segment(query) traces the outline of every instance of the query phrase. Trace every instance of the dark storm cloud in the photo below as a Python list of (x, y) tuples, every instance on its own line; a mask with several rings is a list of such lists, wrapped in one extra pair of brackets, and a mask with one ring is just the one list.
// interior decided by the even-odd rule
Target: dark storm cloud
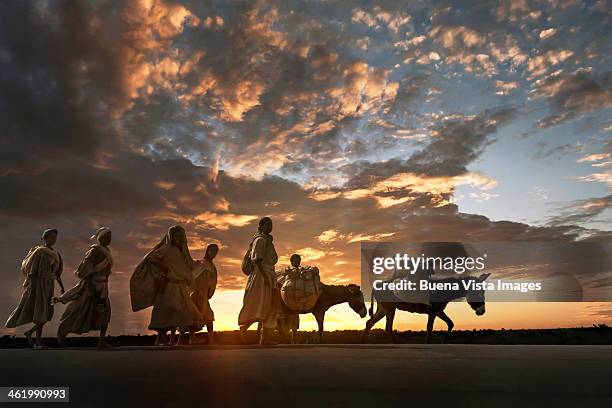
[(215, 149), (214, 143), (216, 131), (204, 122), (195, 123), (198, 117), (185, 112), (181, 107), (181, 103), (168, 93), (159, 93), (148, 97), (146, 103), (141, 100), (135, 101), (132, 108), (122, 116), (123, 128), (128, 136), (127, 141), (134, 150), (141, 150), (148, 155), (157, 159), (168, 159), (188, 157), (197, 162), (206, 162), (212, 164), (214, 159)]
[(409, 162), (419, 168), (424, 169), (420, 172), (434, 175), (454, 176), (467, 172), (467, 165), (476, 160), (482, 153), (487, 144), (492, 141), (488, 137), (495, 133), (499, 127), (509, 122), (517, 114), (514, 107), (503, 107), (503, 108), (488, 110), (475, 117), (455, 119), (451, 118), (444, 121), (433, 129), (437, 134), (431, 143), (424, 149), (410, 157)]
[(89, 161), (96, 161), (99, 155), (116, 148), (118, 141), (109, 124), (109, 112), (116, 98), (122, 94), (119, 65), (115, 48), (116, 36), (108, 31), (104, 32), (97, 29), (95, 19), (103, 19), (119, 28), (119, 19), (104, 2), (92, 7), (84, 3), (64, 2), (55, 3), (8, 1), (0, 4), (0, 116), (0, 173), (26, 171), (48, 167), (48, 162), (68, 156), (76, 156)]
[(600, 74), (594, 74), (587, 70), (580, 70), (570, 74), (561, 73), (547, 78), (536, 84), (535, 96), (544, 97), (549, 101), (553, 114), (538, 122), (540, 127), (546, 127), (558, 124), (572, 119), (583, 113), (592, 112), (599, 109), (612, 107), (612, 75), (610, 71)]
[(54, 164), (54, 167), (41, 174), (10, 174), (0, 178), (0, 188), (6, 194), (0, 204), (0, 211), (4, 214), (21, 217), (47, 217), (64, 216), (79, 213), (102, 214), (108, 216), (123, 214), (142, 216), (164, 207), (171, 196), (177, 199), (182, 195), (189, 196), (189, 200), (178, 201), (174, 210), (179, 213), (197, 199), (202, 206), (209, 207), (215, 200), (208, 188), (202, 187), (201, 191), (195, 191), (206, 183), (212, 185), (209, 169), (194, 167), (190, 160), (180, 159), (153, 161), (148, 157), (131, 153), (120, 152), (107, 162), (107, 167), (92, 166), (80, 161), (66, 161)]
[(316, 167), (316, 163), (312, 160), (305, 158), (294, 160), (290, 157), (288, 157), (288, 161), (281, 167), (280, 172), (286, 174), (293, 175), (306, 172), (307, 171), (313, 171)]
[(554, 226), (569, 225), (579, 225), (585, 222), (591, 221), (608, 209), (612, 207), (612, 195), (602, 197), (598, 197), (582, 200), (578, 200), (568, 204), (559, 209), (557, 214), (551, 217), (548, 221), (548, 225)]
[(389, 177), (400, 172), (410, 172), (432, 176), (457, 176), (467, 173), (467, 166), (475, 161), (482, 153), (487, 144), (491, 142), (490, 137), (497, 131), (498, 127), (508, 123), (516, 113), (516, 109), (512, 107), (503, 107), (485, 111), (479, 115), (442, 118), (440, 122), (433, 125), (429, 130), (435, 135), (424, 148), (415, 152), (405, 160), (397, 159), (374, 163), (364, 162), (356, 162), (344, 168), (345, 173), (354, 175), (346, 186), (353, 188), (368, 185), (374, 180)]

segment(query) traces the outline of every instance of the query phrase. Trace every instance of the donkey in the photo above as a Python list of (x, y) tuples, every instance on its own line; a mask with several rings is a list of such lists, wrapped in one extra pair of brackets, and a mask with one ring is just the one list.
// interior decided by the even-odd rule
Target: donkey
[[(459, 284), (459, 290), (451, 291), (446, 291), (436, 294), (436, 298), (441, 297), (445, 301), (432, 302), (429, 304), (418, 303), (378, 301), (376, 292), (373, 293), (371, 306), (369, 312), (370, 318), (366, 323), (366, 325), (361, 342), (365, 343), (368, 334), (373, 326), (384, 317), (386, 317), (386, 330), (391, 336), (394, 343), (397, 341), (393, 331), (393, 322), (396, 310), (399, 310), (428, 315), (426, 343), (430, 342), (435, 319), (437, 317), (444, 321), (447, 325), (448, 329), (443, 340), (445, 343), (455, 324), (444, 311), (449, 302), (456, 299), (465, 298), (470, 307), (475, 311), (476, 315), (481, 316), (485, 314), (485, 297), (484, 290), (466, 290), (462, 282), (465, 280), (473, 280), (478, 283), (483, 282), (491, 275), (488, 272), (478, 277), (453, 277), (434, 280), (437, 282), (455, 282)], [(378, 307), (373, 315), (373, 304), (376, 299)]]
[[(311, 310), (300, 313), (303, 314), (312, 313), (318, 324), (318, 337), (319, 343), (322, 343), (322, 339), (324, 328), (324, 322), (325, 314), (332, 306), (343, 303), (348, 303), (352, 310), (353, 310), (363, 318), (367, 315), (367, 309), (364, 300), (363, 294), (358, 285), (354, 284), (346, 285), (322, 285), (322, 291), (316, 304)], [(291, 329), (291, 343), (293, 343), (297, 332), (296, 327), (290, 327), (290, 319), (282, 318), (279, 321), (279, 331), (287, 340), (289, 331)], [(285, 308), (286, 313), (289, 316), (298, 314)]]

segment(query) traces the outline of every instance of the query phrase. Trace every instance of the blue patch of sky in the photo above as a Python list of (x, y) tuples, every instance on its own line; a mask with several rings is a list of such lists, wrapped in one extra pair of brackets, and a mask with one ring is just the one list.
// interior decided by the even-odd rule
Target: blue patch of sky
[(544, 129), (539, 129), (533, 134), (526, 138), (519, 136), (532, 129), (536, 120), (545, 116), (546, 112), (532, 112), (499, 129), (496, 135), (496, 142), (490, 145), (478, 162), (470, 166), (470, 170), (480, 171), (497, 180), (498, 186), (487, 192), (499, 195), (487, 201), (480, 202), (469, 197), (469, 192), (474, 192), (474, 188), (459, 186), (457, 190), (457, 196), (467, 196), (458, 203), (462, 212), (485, 214), (493, 220), (508, 220), (542, 224), (551, 216), (557, 215), (560, 208), (574, 201), (606, 196), (609, 192), (608, 186), (604, 183), (578, 181), (572, 178), (588, 175), (598, 171), (586, 163), (578, 163), (578, 159), (586, 153), (572, 148), (544, 157), (537, 158), (537, 152), (543, 147), (537, 143), (546, 142), (545, 150), (564, 145), (575, 146), (579, 143), (583, 150), (587, 146), (588, 137), (576, 131), (575, 123), (568, 123)]

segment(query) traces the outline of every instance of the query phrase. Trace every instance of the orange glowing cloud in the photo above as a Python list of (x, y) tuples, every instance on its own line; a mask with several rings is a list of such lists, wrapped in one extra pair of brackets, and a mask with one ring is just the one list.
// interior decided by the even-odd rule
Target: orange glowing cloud
[(258, 219), (258, 217), (254, 215), (244, 215), (225, 213), (215, 213), (207, 211), (194, 216), (196, 220), (201, 223), (207, 228), (222, 230), (227, 230), (233, 227), (243, 227)]
[(365, 241), (380, 241), (386, 238), (392, 237), (397, 233), (392, 232), (388, 233), (370, 234), (372, 235), (364, 234), (347, 234), (347, 243), (353, 243)]
[(364, 62), (359, 61), (346, 68), (343, 73), (345, 83), (344, 86), (331, 89), (328, 94), (337, 101), (337, 111), (343, 116), (357, 115), (360, 116), (364, 113), (372, 109), (376, 109), (383, 105), (393, 101), (397, 94), (399, 87), (399, 83), (388, 81), (388, 71), (384, 69), (370, 67)]
[(157, 187), (163, 190), (167, 190), (168, 191), (174, 189), (176, 183), (162, 180), (160, 180), (155, 183), (155, 184)]
[(172, 38), (183, 32), (184, 24), (199, 25), (199, 20), (193, 13), (183, 6), (175, 4), (171, 5), (159, 0), (141, 0), (128, 2), (122, 14), (124, 23), (127, 28), (123, 35), (126, 44), (123, 51), (124, 59), (124, 87), (127, 96), (132, 99), (138, 97), (141, 90), (150, 95), (157, 86), (172, 90), (176, 78), (181, 69), (178, 52), (169, 52), (168, 56), (157, 61), (148, 59), (150, 52), (160, 53), (169, 51)]
[(319, 242), (324, 243), (329, 243), (334, 241), (340, 237), (341, 236), (337, 230), (327, 230), (323, 232), (317, 237), (317, 238)]
[[(324, 201), (342, 196), (347, 199), (354, 200), (371, 198), (375, 200), (379, 208), (387, 208), (413, 200), (415, 198), (410, 194), (428, 194), (438, 206), (448, 204), (447, 197), (451, 196), (457, 185), (467, 185), (484, 190), (492, 189), (497, 185), (497, 181), (479, 172), (469, 172), (463, 175), (446, 177), (440, 176), (430, 176), (408, 172), (403, 172), (377, 182), (368, 187), (340, 192), (328, 192), (324, 191), (311, 193), (310, 197), (318, 201)], [(383, 195), (390, 193), (401, 193), (406, 195), (398, 196)]]

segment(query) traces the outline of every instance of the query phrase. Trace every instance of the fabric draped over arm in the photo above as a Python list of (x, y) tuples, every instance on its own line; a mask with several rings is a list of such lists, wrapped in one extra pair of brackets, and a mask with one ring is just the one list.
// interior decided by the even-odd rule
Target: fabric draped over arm
[(262, 261), (266, 255), (266, 251), (267, 243), (265, 238), (261, 237), (257, 237), (253, 242), (251, 252), (251, 259), (253, 262)]
[[(62, 294), (59, 298), (60, 301), (66, 303), (77, 299), (86, 282), (85, 280), (108, 266), (109, 262), (106, 257), (101, 261), (95, 262), (100, 253), (96, 254), (96, 250), (100, 251), (95, 247), (91, 247), (86, 253), (84, 258), (79, 265), (75, 273), (79, 280), (79, 282), (73, 287)], [(106, 289), (106, 284), (103, 288), (99, 289), (102, 291)]]
[(150, 251), (136, 267), (130, 281), (130, 293), (132, 309), (135, 312), (153, 306), (155, 302), (156, 290), (156, 281), (164, 274), (157, 265), (160, 262), (168, 248), (166, 247), (161, 247)]
[(42, 254), (38, 247), (31, 248), (26, 256), (23, 260), (21, 266), (21, 272), (25, 277), (30, 276), (37, 276), (38, 266), (41, 260)]
[(21, 263), (21, 271), (25, 278), (26, 277), (40, 276), (42, 274), (49, 275), (45, 277), (55, 278), (60, 276), (63, 270), (63, 262), (61, 256), (57, 251), (40, 246), (38, 246), (30, 249), (28, 253)]
[(84, 258), (81, 262), (77, 269), (76, 274), (81, 280), (89, 276), (95, 272), (95, 265), (93, 259), (92, 259), (94, 254), (93, 249), (89, 249)]
[(24, 324), (32, 322), (36, 324), (43, 324), (51, 320), (53, 313), (53, 307), (51, 304), (51, 300), (54, 294), (54, 280), (62, 273), (62, 262), (58, 252), (49, 247), (37, 246), (29, 250), (21, 265), (21, 272), (25, 279), (23, 285), (24, 290), (18, 306), (14, 310), (9, 317), (6, 323), (6, 327), (11, 328)]
[(44, 257), (44, 253), (41, 247), (32, 247), (29, 251), (25, 258), (23, 260), (21, 266), (21, 271), (24, 276), (36, 276), (40, 268), (40, 264)]
[(188, 248), (186, 234), (183, 227), (176, 225), (169, 228), (167, 232), (158, 244), (149, 252), (145, 256), (142, 260), (136, 267), (130, 279), (130, 293), (132, 310), (137, 311), (154, 306), (159, 282), (162, 276), (167, 277), (165, 273), (159, 267), (163, 258), (165, 257), (172, 245), (172, 238), (174, 233), (180, 233), (182, 243), (179, 249), (186, 261), (190, 270), (189, 277), (191, 280), (191, 270), (195, 265)]

